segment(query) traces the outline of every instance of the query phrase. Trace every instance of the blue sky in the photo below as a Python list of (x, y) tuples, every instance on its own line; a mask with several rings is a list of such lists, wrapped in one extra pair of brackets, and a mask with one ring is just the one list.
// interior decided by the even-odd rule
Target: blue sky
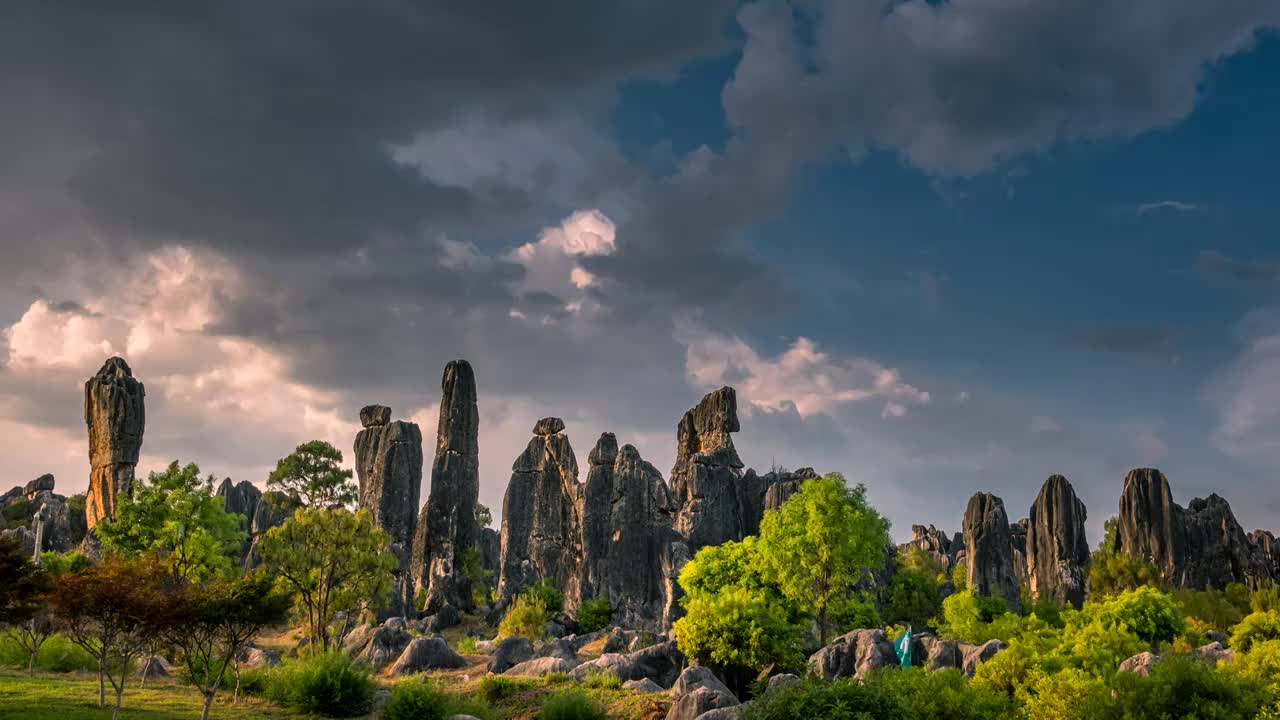
[(1278, 528), (1280, 444), (1280, 136), (1280, 8), (1270, 0), (1144, 0), (1081, 11), (1074, 2), (765, 2), (508, 5), (363, 8), (320, 2), (303, 23), (287, 3), (262, 13), (237, 4), (150, 12), (125, 4), (110, 12), (22, 7), (0, 33), (0, 89), (18, 111), (0, 120), (0, 241), (7, 257), (0, 288), (0, 438), (15, 462), (13, 485), (52, 469), (66, 491), (83, 488), (87, 475), (76, 387), (111, 353), (125, 354), (150, 390), (144, 466), (194, 459), (212, 473), (257, 481), (292, 445), (317, 436), (349, 448), (360, 405), (383, 402), (432, 431), (443, 363), (464, 356), (475, 365), (482, 396), (482, 500), (499, 507), (511, 464), (539, 416), (562, 415), (581, 456), (608, 429), (666, 471), (680, 414), (721, 382), (737, 385), (744, 413), (738, 449), (748, 464), (839, 470), (868, 486), (903, 538), (914, 521), (956, 530), (969, 494), (994, 490), (1020, 518), (1048, 474), (1066, 473), (1088, 505), (1093, 536), (1114, 510), (1125, 470), (1150, 463), (1166, 470), (1178, 500), (1219, 491), (1246, 527)]

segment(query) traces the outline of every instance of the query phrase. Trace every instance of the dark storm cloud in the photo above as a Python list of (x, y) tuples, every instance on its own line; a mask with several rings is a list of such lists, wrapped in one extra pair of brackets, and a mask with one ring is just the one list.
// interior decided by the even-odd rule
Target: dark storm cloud
[(1196, 262), (1197, 269), (1207, 278), (1257, 290), (1266, 290), (1276, 288), (1280, 283), (1280, 265), (1266, 262), (1237, 259), (1215, 251), (1205, 251), (1200, 254)]

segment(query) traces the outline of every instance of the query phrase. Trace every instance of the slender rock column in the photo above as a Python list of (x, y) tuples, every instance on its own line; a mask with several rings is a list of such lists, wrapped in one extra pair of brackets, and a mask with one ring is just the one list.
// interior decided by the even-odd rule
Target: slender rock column
[(97, 374), (85, 383), (84, 415), (88, 430), (91, 471), (89, 489), (86, 501), (86, 524), (90, 530), (101, 521), (114, 517), (118, 495), (131, 493), (145, 425), (144, 384), (134, 378), (129, 366), (122, 358), (114, 357), (106, 361)]

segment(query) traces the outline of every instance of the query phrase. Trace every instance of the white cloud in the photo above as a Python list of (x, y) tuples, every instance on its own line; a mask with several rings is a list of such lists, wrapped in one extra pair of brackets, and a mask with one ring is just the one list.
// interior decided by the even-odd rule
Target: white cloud
[(1063, 427), (1059, 421), (1053, 417), (1045, 415), (1041, 415), (1033, 418), (1030, 425), (1031, 431), (1037, 433), (1055, 433), (1063, 431)]
[(1218, 422), (1213, 435), (1214, 444), (1226, 454), (1238, 460), (1262, 466), (1273, 466), (1280, 462), (1280, 312), (1253, 312), (1241, 324), (1244, 347), (1234, 361), (1220, 371), (1208, 388), (1208, 397), (1218, 416)]
[[(522, 292), (541, 292), (564, 301), (562, 309), (575, 314), (592, 306), (583, 291), (596, 283), (596, 277), (579, 264), (579, 258), (614, 254), (616, 250), (616, 227), (612, 220), (598, 209), (584, 209), (576, 211), (563, 219), (559, 225), (543, 228), (536, 241), (523, 244), (508, 254), (507, 259), (523, 265), (525, 273), (519, 287)], [(549, 323), (554, 320), (550, 314), (542, 314), (535, 318), (538, 322)], [(526, 318), (530, 314), (524, 310), (513, 310), (512, 317)]]

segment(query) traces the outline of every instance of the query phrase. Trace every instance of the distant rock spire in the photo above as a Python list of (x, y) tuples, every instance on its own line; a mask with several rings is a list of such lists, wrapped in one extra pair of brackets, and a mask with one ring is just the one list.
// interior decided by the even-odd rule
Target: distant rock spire
[(404, 421), (391, 421), (391, 408), (379, 405), (372, 405), (361, 409), (360, 416), (363, 427), (355, 439), (355, 465), (359, 483), (359, 506), (370, 511), (375, 522), (388, 533), (391, 539), (391, 550), (398, 560), (398, 567), (393, 573), (391, 600), (381, 612), (382, 617), (411, 616), (413, 612), (414, 585), (410, 559), (415, 530), (423, 467), (422, 435), (417, 424)]
[(89, 530), (103, 520), (113, 518), (117, 507), (117, 499), (120, 494), (131, 494), (145, 426), (145, 389), (143, 383), (134, 378), (130, 367), (122, 358), (112, 357), (85, 383), (84, 416), (88, 430), (91, 471), (86, 504), (86, 523)]
[(1049, 598), (1059, 602), (1068, 602), (1079, 609), (1084, 600), (1087, 588), (1087, 569), (1090, 553), (1085, 533), (1087, 514), (1084, 504), (1076, 495), (1072, 486), (1063, 475), (1052, 475), (1045, 482), (1030, 509), (1027, 528), (1026, 551), (1027, 572), (1031, 594), (1037, 599)]

